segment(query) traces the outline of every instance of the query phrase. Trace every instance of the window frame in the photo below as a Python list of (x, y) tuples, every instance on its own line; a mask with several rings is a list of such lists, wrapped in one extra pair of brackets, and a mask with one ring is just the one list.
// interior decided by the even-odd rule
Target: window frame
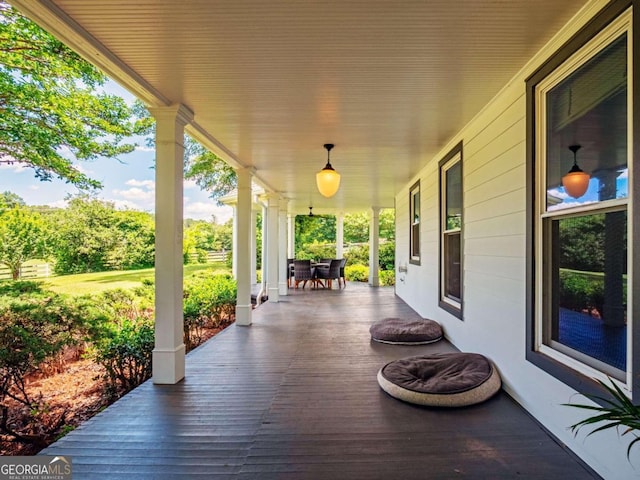
[[(440, 206), (439, 221), (439, 307), (443, 309), (461, 320), (463, 319), (464, 283), (464, 210), (463, 151), (463, 142), (459, 142), (439, 163), (439, 202)], [(446, 272), (446, 237), (452, 233), (457, 233), (460, 237), (460, 253), (460, 299), (450, 297), (445, 294), (447, 281)], [(460, 165), (460, 178), (461, 182), (460, 191), (461, 220), (459, 229), (447, 229), (446, 223), (447, 211), (447, 199), (446, 176), (447, 172), (455, 165)]]
[[(417, 180), (411, 187), (409, 191), (409, 264), (420, 265), (421, 261), (420, 252), (420, 235), (422, 208), (421, 203), (420, 180)], [(416, 202), (418, 206), (418, 212), (417, 221), (415, 221), (415, 212)], [(414, 254), (417, 248), (417, 255)]]
[[(604, 201), (597, 205), (565, 209), (552, 215), (545, 215), (541, 209), (546, 193), (546, 182), (544, 168), (539, 168), (540, 159), (545, 156), (544, 125), (545, 110), (539, 107), (538, 86), (554, 78), (560, 82), (618, 38), (621, 33), (612, 33), (611, 29), (615, 29), (625, 22), (633, 2), (629, 0), (614, 0), (579, 31), (526, 80), (527, 134), (527, 248), (526, 262), (527, 272), (527, 324), (526, 359), (566, 384), (584, 393), (602, 395), (602, 390), (593, 379), (607, 379), (606, 374), (571, 357), (550, 348), (540, 348), (540, 344), (544, 343), (543, 332), (545, 324), (542, 314), (548, 306), (548, 300), (543, 301), (541, 288), (544, 238), (542, 225), (545, 217), (561, 218), (572, 215), (611, 211), (626, 206), (628, 226), (628, 281), (631, 286), (628, 290), (628, 319), (640, 318), (640, 302), (632, 302), (637, 295), (640, 260), (634, 257), (632, 250), (634, 239), (640, 238), (639, 214), (633, 209), (638, 190), (638, 180), (633, 173), (633, 158), (638, 158), (640, 142), (632, 142), (633, 137), (637, 139), (640, 104), (637, 100), (639, 81), (639, 61), (628, 64), (629, 80), (627, 95), (629, 121), (627, 127), (628, 148), (629, 190), (627, 199)], [(640, 371), (640, 334), (630, 320), (627, 329), (627, 363), (626, 380), (618, 383), (632, 400), (640, 398), (640, 382), (632, 382), (633, 374)], [(630, 63), (635, 51), (640, 51), (638, 35), (634, 35), (638, 21), (631, 17), (627, 31), (628, 41), (627, 58)]]

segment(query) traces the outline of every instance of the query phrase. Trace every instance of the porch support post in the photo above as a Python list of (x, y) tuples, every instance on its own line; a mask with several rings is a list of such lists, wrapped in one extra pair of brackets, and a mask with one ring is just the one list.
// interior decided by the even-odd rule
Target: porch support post
[(290, 214), (288, 217), (288, 251), (287, 258), (295, 258), (295, 215)]
[(279, 295), (284, 296), (288, 295), (287, 268), (288, 270), (287, 259), (287, 243), (288, 239), (287, 230), (287, 218), (288, 200), (285, 198), (281, 198), (279, 204), (279, 215), (278, 219), (279, 223), (278, 258), (278, 275), (279, 279), (278, 283), (279, 291)]
[(341, 259), (344, 255), (343, 247), (344, 243), (344, 215), (341, 211), (336, 218), (336, 258)]
[(236, 312), (236, 324), (240, 326), (250, 326), (252, 321), (251, 315), (252, 311), (251, 298), (251, 263), (250, 259), (251, 251), (251, 243), (256, 241), (251, 236), (252, 202), (251, 189), (252, 169), (241, 168), (236, 171), (237, 175), (237, 188), (238, 192), (237, 203), (237, 231), (236, 242), (234, 246), (234, 252), (236, 252), (237, 267), (236, 272), (237, 289)]
[(237, 204), (232, 205), (233, 212), (232, 235), (232, 274), (233, 278), (237, 280), (237, 237), (238, 215), (238, 209)]
[(268, 209), (267, 221), (267, 289), (269, 301), (277, 303), (279, 300), (279, 293), (278, 280), (279, 270), (278, 265), (279, 249), (278, 245), (279, 239), (279, 195), (270, 192), (267, 196), (267, 211)]
[(369, 244), (369, 285), (375, 287), (379, 287), (379, 219), (380, 207), (372, 207), (371, 221), (369, 231), (370, 231)]
[(192, 120), (194, 114), (181, 104), (168, 107), (151, 108), (150, 112), (156, 118), (156, 154), (155, 235), (155, 347), (152, 353), (152, 376), (154, 384), (176, 384), (185, 377), (185, 347), (183, 341), (183, 180), (184, 126)]
[(252, 285), (257, 284), (257, 211), (253, 209), (252, 205), (251, 218), (250, 234), (251, 240), (251, 245), (250, 266), (251, 264), (250, 282)]

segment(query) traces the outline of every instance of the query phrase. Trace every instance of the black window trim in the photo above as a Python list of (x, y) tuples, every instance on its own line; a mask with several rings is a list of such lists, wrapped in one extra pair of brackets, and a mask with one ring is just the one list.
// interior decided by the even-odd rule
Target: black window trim
[[(603, 395), (603, 390), (594, 380), (556, 360), (535, 350), (536, 313), (535, 308), (536, 223), (535, 206), (536, 184), (535, 161), (536, 154), (535, 107), (535, 89), (537, 84), (553, 72), (566, 60), (630, 7), (635, 7), (632, 22), (632, 52), (640, 52), (640, 10), (638, 6), (639, 0), (613, 0), (571, 38), (526, 80), (526, 200), (527, 204), (526, 237), (526, 359), (530, 362), (572, 388), (582, 393), (594, 395)], [(640, 122), (640, 62), (635, 61), (632, 66), (632, 123), (629, 127), (635, 140), (631, 147), (633, 159), (640, 158), (640, 133), (639, 128)], [(631, 346), (633, 354), (630, 365), (632, 375), (631, 400), (637, 402), (640, 398), (640, 328), (630, 329), (632, 335)], [(640, 275), (640, 256), (635, 255), (632, 260), (632, 298), (636, 299), (632, 305), (632, 318), (640, 319), (640, 304), (638, 290)], [(638, 205), (637, 199), (640, 186), (640, 175), (632, 175), (632, 195), (629, 199), (629, 205)], [(632, 239), (640, 238), (640, 213), (632, 207)]]
[[(422, 236), (419, 231), (417, 244), (418, 252), (417, 259), (413, 254), (415, 244), (413, 232), (414, 196), (415, 191), (418, 190), (420, 197), (420, 204), (422, 203), (422, 197), (420, 189), (420, 181), (419, 179), (409, 188), (409, 263), (415, 265), (421, 265), (421, 250), (420, 245)], [(420, 205), (420, 220), (418, 224), (418, 228), (421, 229), (422, 219), (422, 206)]]
[[(439, 183), (439, 196), (438, 194), (439, 214), (438, 265), (438, 278), (439, 291), (438, 295), (439, 307), (461, 320), (463, 320), (464, 291), (464, 187), (463, 174), (464, 170), (463, 161), (463, 142), (461, 141), (456, 145), (439, 161), (438, 167)], [(448, 302), (443, 300), (443, 263), (443, 196), (444, 188), (442, 180), (442, 171), (444, 166), (457, 156), (459, 156), (460, 171), (462, 184), (461, 189), (461, 199), (462, 221), (460, 232), (460, 271), (461, 281), (460, 290), (461, 294), (459, 308)]]

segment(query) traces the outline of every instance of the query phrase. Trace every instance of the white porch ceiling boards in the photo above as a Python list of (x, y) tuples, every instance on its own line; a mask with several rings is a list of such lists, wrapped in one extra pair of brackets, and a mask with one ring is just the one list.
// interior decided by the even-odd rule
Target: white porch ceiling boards
[[(312, 204), (315, 213), (360, 210), (373, 206), (392, 207), (395, 193), (467, 123), (586, 2), (582, 0), (436, 0), (425, 1), (371, 0), (346, 1), (176, 0), (14, 0), (15, 5), (152, 105), (182, 103), (193, 111), (199, 137), (208, 136), (209, 146), (232, 164), (253, 167), (260, 182), (291, 199), (290, 210), (304, 214)], [(327, 162), (323, 143), (335, 143), (331, 156), (332, 164), (343, 176), (339, 193), (331, 199), (321, 198), (315, 186), (315, 174)]]

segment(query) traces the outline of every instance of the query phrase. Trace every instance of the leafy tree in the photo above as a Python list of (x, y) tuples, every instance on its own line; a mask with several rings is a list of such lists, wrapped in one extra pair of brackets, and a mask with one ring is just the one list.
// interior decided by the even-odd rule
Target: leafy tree
[(559, 223), (559, 243), (562, 247), (560, 255), (560, 267), (584, 271), (599, 272), (604, 271), (604, 230), (605, 214), (598, 214), (575, 217)]
[(303, 246), (314, 242), (321, 243), (328, 243), (335, 242), (336, 238), (336, 220), (334, 216), (324, 215), (298, 215), (295, 219), (295, 242), (296, 246)]
[(0, 193), (0, 213), (6, 209), (21, 206), (26, 206), (25, 201), (18, 195), (14, 193), (9, 191), (4, 191), (6, 192)]
[(70, 199), (68, 208), (53, 214), (55, 225), (55, 244), (54, 253), (56, 260), (55, 271), (62, 274), (92, 272), (114, 269), (126, 269), (152, 266), (154, 262), (154, 227), (153, 218), (149, 213), (130, 211), (117, 211), (112, 203), (101, 201), (84, 195)]
[(10, 269), (14, 280), (19, 279), (21, 265), (28, 260), (47, 257), (48, 251), (49, 230), (47, 225), (39, 214), (31, 211), (24, 207), (19, 206), (0, 212), (0, 263), (6, 264)]
[(369, 241), (369, 222), (370, 224), (369, 215), (365, 212), (359, 212), (357, 213), (346, 214), (344, 218), (344, 239), (346, 243), (364, 243)]
[(124, 139), (140, 131), (143, 122), (132, 122), (132, 111), (121, 97), (96, 92), (108, 79), (103, 73), (5, 2), (0, 0), (0, 112), (0, 163), (16, 163), (32, 168), (39, 180), (50, 180), (57, 177), (84, 189), (101, 187), (100, 183), (90, 178), (74, 165), (74, 160), (91, 160), (100, 157), (114, 157), (132, 151), (136, 145), (123, 143)]

